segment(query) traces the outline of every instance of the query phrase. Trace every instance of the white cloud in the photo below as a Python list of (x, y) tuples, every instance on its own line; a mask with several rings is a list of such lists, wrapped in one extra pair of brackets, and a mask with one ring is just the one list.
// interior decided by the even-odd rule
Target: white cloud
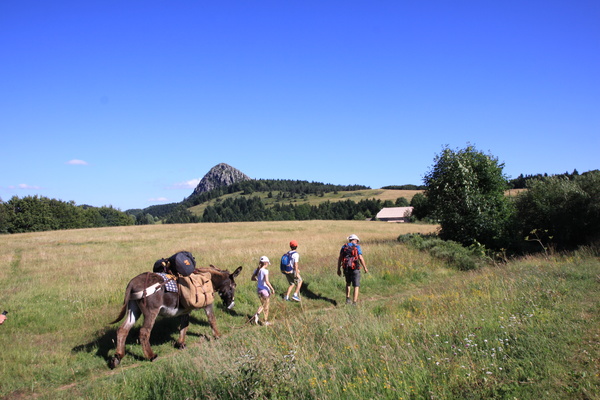
[(195, 178), (197, 179), (194, 179), (183, 182), (176, 183), (169, 187), (169, 189), (195, 189), (199, 183), (201, 179), (199, 178)]
[(88, 163), (86, 161), (77, 159), (73, 159), (67, 162), (66, 163), (66, 164), (71, 165), (88, 165)]
[(42, 188), (38, 186), (34, 186), (22, 183), (16, 186), (9, 186), (9, 189), (15, 189), (32, 190), (38, 190)]
[(156, 203), (163, 202), (167, 202), (170, 200), (167, 198), (163, 197), (160, 197), (156, 198), (152, 198), (148, 199), (148, 202)]

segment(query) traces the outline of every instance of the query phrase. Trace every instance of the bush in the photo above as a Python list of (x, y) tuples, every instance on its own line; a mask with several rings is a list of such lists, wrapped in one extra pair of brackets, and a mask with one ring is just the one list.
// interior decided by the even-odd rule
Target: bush
[(434, 235), (407, 234), (398, 237), (398, 241), (405, 243), (416, 249), (429, 252), (431, 256), (445, 261), (451, 267), (463, 271), (476, 269), (488, 263), (491, 260), (485, 254), (484, 246), (478, 245), (474, 245), (468, 248), (463, 247), (460, 243), (448, 240), (443, 240)]
[(516, 212), (515, 227), (516, 231), (514, 235), (518, 240), (522, 240), (533, 232), (543, 232), (544, 236), (541, 240), (560, 249), (571, 248), (592, 243), (600, 238), (600, 171), (592, 171), (575, 177), (571, 180), (564, 177), (548, 177), (544, 179), (531, 181), (528, 190), (521, 193), (515, 200)]

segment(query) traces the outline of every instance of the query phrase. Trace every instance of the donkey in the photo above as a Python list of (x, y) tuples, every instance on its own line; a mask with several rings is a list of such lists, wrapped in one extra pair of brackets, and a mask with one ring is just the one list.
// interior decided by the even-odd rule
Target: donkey
[[(129, 332), (139, 317), (143, 314), (144, 322), (141, 328), (139, 337), (144, 355), (146, 359), (153, 361), (157, 356), (152, 350), (150, 344), (150, 335), (158, 315), (173, 317), (180, 316), (180, 335), (174, 346), (180, 349), (185, 348), (185, 339), (189, 323), (190, 313), (193, 309), (182, 308), (179, 301), (179, 293), (165, 291), (163, 278), (155, 273), (147, 272), (134, 277), (127, 286), (123, 305), (119, 315), (111, 324), (119, 322), (127, 315), (127, 317), (117, 331), (117, 342), (115, 355), (109, 362), (110, 369), (118, 366), (125, 355), (125, 342)], [(210, 273), (214, 291), (218, 292), (226, 307), (230, 310), (234, 305), (234, 294), (236, 286), (234, 279), (240, 274), (242, 267), (238, 267), (233, 273), (219, 269), (211, 265), (209, 268), (196, 268), (193, 273)], [(213, 302), (204, 307), (209, 322), (216, 339), (220, 336), (216, 323), (213, 307)]]

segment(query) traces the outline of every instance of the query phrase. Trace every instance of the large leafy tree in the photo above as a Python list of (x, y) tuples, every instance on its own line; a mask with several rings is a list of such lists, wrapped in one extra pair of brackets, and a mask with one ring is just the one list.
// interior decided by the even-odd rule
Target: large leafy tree
[(501, 248), (507, 245), (507, 226), (512, 214), (512, 208), (504, 194), (508, 182), (503, 173), (504, 164), (491, 155), (487, 155), (470, 146), (463, 149), (452, 150), (446, 146), (441, 153), (435, 157), (433, 166), (424, 177), (428, 205), (441, 226), (440, 237), (447, 240), (452, 240), (468, 245), (478, 242), (490, 248)]

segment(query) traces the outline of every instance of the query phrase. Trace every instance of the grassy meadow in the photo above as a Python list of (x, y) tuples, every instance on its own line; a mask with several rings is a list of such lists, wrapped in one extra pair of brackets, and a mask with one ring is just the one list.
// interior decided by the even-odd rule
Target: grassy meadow
[[(600, 257), (590, 249), (547, 257), (527, 257), (476, 271), (460, 272), (447, 268), (442, 262), (397, 242), (396, 238), (403, 233), (435, 231), (436, 226), (359, 221), (296, 221), (142, 226), (4, 235), (0, 237), (0, 307), (9, 311), (8, 319), (0, 328), (0, 398), (15, 399), (415, 399), (600, 399)], [(234, 311), (226, 311), (217, 299), (216, 317), (222, 338), (214, 341), (202, 310), (193, 312), (185, 351), (172, 348), (178, 333), (178, 319), (158, 319), (150, 342), (159, 357), (153, 363), (143, 360), (135, 328), (128, 337), (126, 357), (115, 371), (107, 368), (107, 359), (113, 354), (116, 325), (108, 325), (118, 314), (127, 282), (137, 274), (151, 269), (155, 260), (183, 249), (193, 252), (200, 266), (211, 264), (231, 271), (242, 264)], [(356, 307), (344, 305), (344, 281), (335, 274), (338, 250), (349, 233), (359, 234), (370, 273), (363, 275), (360, 300)], [(278, 294), (271, 302), (271, 326), (255, 326), (245, 323), (260, 305), (250, 276), (262, 254), (271, 258), (271, 280)], [(305, 284), (301, 303), (284, 302), (279, 296), (288, 286), (278, 270), (278, 260), (292, 238), (299, 241), (300, 265)]]

